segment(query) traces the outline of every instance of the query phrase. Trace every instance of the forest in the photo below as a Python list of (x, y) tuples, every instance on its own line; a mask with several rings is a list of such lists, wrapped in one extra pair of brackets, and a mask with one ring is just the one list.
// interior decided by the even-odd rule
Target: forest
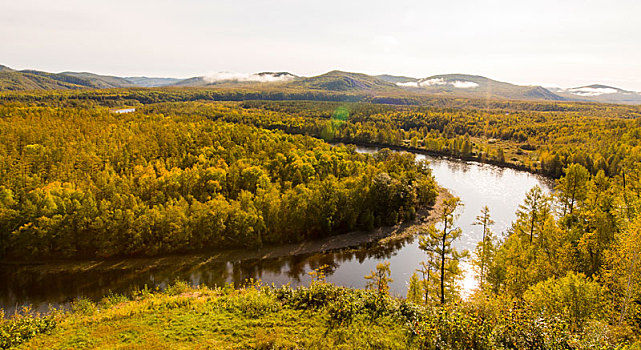
[(114, 115), (107, 110), (91, 110), (68, 108), (29, 107), (25, 108), (3, 108), (0, 120), (0, 179), (0, 221), (2, 254), (8, 258), (21, 259), (72, 257), (108, 257), (120, 255), (149, 255), (206, 248), (257, 247), (269, 243), (291, 242), (394, 223), (414, 217), (416, 209), (432, 204), (436, 196), (436, 187), (426, 163), (415, 163), (413, 155), (385, 152), (372, 156), (357, 154), (353, 147), (331, 146), (314, 138), (211, 120), (201, 117), (166, 116), (159, 114)]
[[(638, 140), (641, 133), (641, 121), (636, 113), (612, 113), (608, 116), (600, 107), (590, 111), (534, 111), (530, 109), (500, 109), (488, 111), (481, 110), (433, 107), (399, 106), (359, 103), (351, 104), (328, 102), (278, 102), (246, 101), (239, 104), (194, 103), (156, 104), (145, 107), (154, 112), (197, 114), (239, 123), (248, 123), (265, 128), (285, 130), (289, 133), (309, 134), (330, 141), (377, 145), (423, 151), (439, 155), (517, 167), (556, 178), (562, 176), (564, 167), (577, 163), (585, 167), (594, 175), (601, 169), (609, 176), (617, 174), (624, 169), (635, 172), (634, 167), (639, 159), (631, 158), (631, 154), (638, 154)], [(336, 117), (339, 110), (350, 117), (347, 121)]]
[[(318, 279), (310, 288), (255, 289), (275, 311), (304, 309), (322, 313), (333, 330), (359, 323), (362, 327), (382, 319), (416, 348), (619, 348), (640, 343), (641, 327), (641, 112), (638, 107), (576, 103), (481, 101), (433, 99), (410, 105), (351, 100), (346, 96), (317, 101), (268, 101), (264, 98), (212, 98), (241, 92), (212, 91), (203, 96), (196, 90), (132, 90), (0, 94), (0, 253), (3, 259), (25, 261), (41, 259), (149, 255), (211, 248), (256, 247), (266, 244), (291, 242), (391, 224), (415, 217), (417, 209), (435, 204), (437, 188), (427, 163), (415, 161), (414, 155), (384, 150), (373, 155), (356, 154), (354, 144), (375, 145), (514, 167), (555, 178), (555, 191), (548, 196), (538, 186), (529, 191), (507, 232), (493, 232), (491, 211), (483, 210), (477, 218), (484, 235), (474, 252), (457, 252), (453, 244), (462, 234), (456, 223), (456, 196), (439, 205), (439, 225), (424, 227), (419, 244), (427, 259), (408, 282), (408, 295), (403, 302), (388, 296), (389, 265), (382, 264), (367, 277), (373, 291), (345, 291)], [(461, 261), (468, 259), (476, 270), (479, 288), (464, 300), (460, 294)], [(110, 113), (110, 108), (135, 105), (137, 112), (121, 115)]]

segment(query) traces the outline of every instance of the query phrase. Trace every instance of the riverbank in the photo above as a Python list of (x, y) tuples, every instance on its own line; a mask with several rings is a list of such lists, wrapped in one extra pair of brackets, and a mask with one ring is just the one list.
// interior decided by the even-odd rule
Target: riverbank
[(475, 155), (464, 156), (462, 155), (453, 155), (449, 152), (441, 151), (429, 150), (425, 148), (387, 144), (375, 142), (368, 143), (366, 142), (357, 142), (350, 140), (330, 141), (335, 144), (342, 143), (346, 145), (351, 144), (362, 147), (372, 147), (380, 149), (387, 148), (391, 150), (425, 155), (433, 157), (444, 158), (450, 160), (455, 160), (465, 162), (475, 162), (481, 164), (487, 164), (503, 168), (507, 168), (525, 172), (544, 177), (551, 180), (557, 179), (553, 176), (544, 172), (539, 168), (534, 169), (521, 163), (519, 164), (511, 162), (485, 158), (485, 159)]
[(390, 226), (379, 227), (371, 231), (358, 231), (297, 243), (269, 246), (254, 250), (244, 249), (229, 249), (206, 253), (191, 254), (154, 257), (95, 260), (43, 261), (36, 263), (2, 262), (0, 266), (20, 268), (22, 272), (35, 271), (41, 274), (101, 272), (134, 270), (140, 272), (169, 266), (176, 268), (183, 266), (195, 266), (213, 263), (222, 263), (232, 261), (257, 260), (272, 259), (300, 255), (321, 253), (333, 251), (356, 249), (363, 246), (378, 245), (382, 246), (407, 239), (418, 234), (422, 226), (435, 221), (443, 200), (452, 196), (447, 189), (439, 187), (439, 193), (432, 207), (420, 209), (417, 214), (415, 219)]

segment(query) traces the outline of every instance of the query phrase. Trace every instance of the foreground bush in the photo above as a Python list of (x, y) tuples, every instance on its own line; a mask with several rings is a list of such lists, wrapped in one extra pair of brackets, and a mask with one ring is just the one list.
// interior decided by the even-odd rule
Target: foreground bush
[(53, 313), (46, 315), (41, 315), (37, 313), (32, 313), (29, 308), (25, 308), (9, 319), (4, 319), (4, 313), (0, 309), (0, 349), (7, 349), (20, 344), (30, 339), (39, 334), (46, 333), (54, 329), (58, 320), (57, 313)]

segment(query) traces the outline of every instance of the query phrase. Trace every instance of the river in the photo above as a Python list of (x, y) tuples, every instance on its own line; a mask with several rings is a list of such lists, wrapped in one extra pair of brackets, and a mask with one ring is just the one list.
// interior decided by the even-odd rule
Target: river
[[(10, 314), (17, 308), (30, 303), (38, 311), (47, 311), (48, 305), (64, 306), (79, 296), (98, 299), (110, 292), (120, 293), (143, 287), (163, 287), (177, 279), (187, 280), (194, 284), (219, 285), (229, 282), (240, 283), (249, 278), (268, 284), (282, 285), (289, 283), (293, 286), (310, 284), (309, 272), (322, 265), (329, 265), (327, 280), (338, 285), (360, 288), (364, 287), (366, 282), (364, 278), (380, 262), (387, 261), (391, 262), (391, 294), (405, 296), (409, 278), (426, 256), (418, 247), (418, 239), (412, 238), (403, 241), (397, 241), (383, 247), (370, 245), (356, 249), (310, 254), (293, 255), (279, 258), (253, 259), (244, 260), (240, 257), (230, 261), (222, 262), (206, 255), (175, 257), (168, 263), (162, 263), (168, 258), (161, 258), (142, 263), (134, 264), (115, 262), (109, 263), (122, 268), (103, 270), (88, 267), (71, 271), (43, 269), (32, 266), (0, 266), (0, 307)], [(497, 234), (504, 232), (515, 218), (515, 212), (525, 197), (526, 192), (537, 184), (547, 192), (551, 191), (552, 183), (549, 179), (522, 171), (485, 164), (416, 154), (416, 160), (427, 159), (438, 184), (460, 198), (464, 206), (458, 210), (459, 217), (455, 224), (464, 230), (461, 239), (455, 243), (456, 248), (473, 250), (481, 237), (481, 228), (473, 224), (482, 207), (487, 204), (495, 224), (491, 228)], [(464, 262), (465, 276), (462, 282), (463, 291), (467, 292), (475, 286), (474, 274)], [(358, 147), (357, 151), (364, 153), (376, 152), (376, 148)]]

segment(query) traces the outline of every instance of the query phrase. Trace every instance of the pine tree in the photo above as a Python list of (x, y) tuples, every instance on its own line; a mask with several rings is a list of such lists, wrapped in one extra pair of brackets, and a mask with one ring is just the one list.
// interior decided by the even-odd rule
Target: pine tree
[(407, 300), (412, 302), (418, 304), (421, 302), (421, 296), (422, 292), (421, 283), (419, 280), (418, 276), (415, 271), (410, 278), (409, 283), (406, 299)]
[(527, 227), (527, 232), (525, 232), (529, 237), (529, 242), (532, 243), (537, 225), (544, 222), (550, 211), (549, 204), (549, 198), (543, 194), (542, 189), (537, 185), (528, 191), (523, 204), (519, 205), (517, 212), (517, 220), (521, 221), (524, 225), (519, 227)]
[(454, 221), (457, 216), (454, 211), (462, 204), (457, 196), (443, 201), (439, 214), (439, 218), (442, 228), (438, 229), (433, 224), (426, 228), (420, 238), (419, 247), (427, 253), (430, 258), (429, 265), (438, 273), (439, 283), (438, 293), (441, 305), (446, 303), (446, 287), (450, 295), (456, 293), (456, 281), (461, 275), (461, 271), (459, 267), (459, 261), (468, 255), (467, 249), (459, 253), (451, 244), (461, 236), (462, 232), (460, 228), (454, 226)]
[(481, 211), (481, 215), (478, 215), (473, 225), (477, 225), (482, 226), (482, 240), (477, 245), (475, 252), (475, 259), (472, 263), (479, 268), (477, 279), (478, 277), (480, 289), (483, 289), (487, 270), (486, 270), (490, 263), (495, 249), (495, 239), (489, 227), (495, 223), (490, 216), (489, 208), (485, 205)]
[(389, 294), (389, 283), (394, 282), (390, 277), (391, 273), (390, 266), (390, 262), (385, 262), (383, 263), (378, 263), (376, 267), (376, 271), (371, 271), (371, 274), (363, 277), (368, 280), (367, 284), (367, 288), (377, 290), (381, 294)]

